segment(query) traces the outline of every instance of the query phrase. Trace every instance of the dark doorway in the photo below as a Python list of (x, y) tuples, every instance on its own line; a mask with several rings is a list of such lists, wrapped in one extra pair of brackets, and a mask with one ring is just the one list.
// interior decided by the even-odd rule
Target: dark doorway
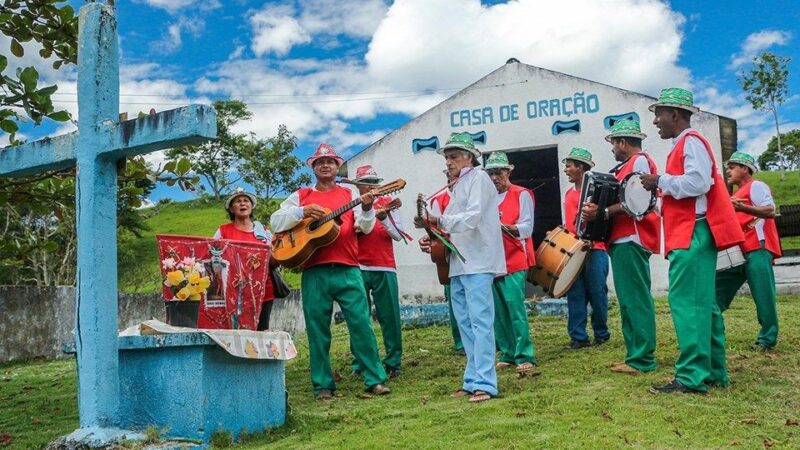
[[(508, 150), (503, 150), (507, 155), (510, 163), (515, 166), (511, 176), (511, 183), (533, 190), (535, 197), (534, 226), (533, 236), (535, 249), (539, 246), (548, 232), (562, 223), (562, 216), (561, 212), (562, 198), (559, 179), (561, 168), (558, 158), (557, 147), (546, 147), (542, 148), (527, 148)], [(539, 288), (527, 283), (527, 296), (539, 296), (544, 292)], [(488, 157), (488, 152), (484, 157)]]

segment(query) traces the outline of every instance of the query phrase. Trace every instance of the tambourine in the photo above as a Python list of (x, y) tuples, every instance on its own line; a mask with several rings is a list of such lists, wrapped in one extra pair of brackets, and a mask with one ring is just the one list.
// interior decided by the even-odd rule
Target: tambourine
[(657, 200), (656, 194), (644, 188), (640, 176), (644, 172), (634, 172), (627, 175), (620, 184), (619, 193), (620, 204), (623, 211), (638, 221), (642, 221), (643, 217), (655, 208)]

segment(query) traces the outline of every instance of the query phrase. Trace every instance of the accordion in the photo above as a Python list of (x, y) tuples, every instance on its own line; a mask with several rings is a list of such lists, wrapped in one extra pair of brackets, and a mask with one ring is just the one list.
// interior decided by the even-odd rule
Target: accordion
[(580, 208), (587, 202), (597, 204), (599, 212), (618, 202), (619, 183), (613, 175), (604, 173), (586, 172), (583, 177), (579, 208), (576, 220), (576, 233), (580, 238), (593, 241), (601, 241), (605, 242), (609, 239), (611, 230), (611, 223), (609, 218), (598, 215), (596, 219), (592, 221), (584, 221), (581, 219)]

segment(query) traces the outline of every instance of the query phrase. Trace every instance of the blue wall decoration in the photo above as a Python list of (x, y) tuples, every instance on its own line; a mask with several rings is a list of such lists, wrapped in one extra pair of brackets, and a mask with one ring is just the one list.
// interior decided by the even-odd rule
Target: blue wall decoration
[(633, 120), (640, 123), (640, 116), (635, 112), (622, 113), (624, 114), (606, 116), (604, 119), (604, 127), (607, 129), (611, 129), (615, 123), (621, 120)]
[(434, 136), (426, 139), (422, 139), (418, 138), (412, 140), (412, 153), (415, 154), (423, 150), (429, 149), (436, 151), (439, 147), (439, 142), (438, 137)]
[(577, 119), (569, 121), (555, 121), (552, 126), (551, 130), (553, 135), (559, 135), (565, 133), (580, 133), (581, 127), (580, 120)]
[(486, 145), (487, 139), (487, 135), (485, 131), (479, 131), (481, 132), (473, 133), (469, 133), (475, 143), (480, 143), (478, 144)]

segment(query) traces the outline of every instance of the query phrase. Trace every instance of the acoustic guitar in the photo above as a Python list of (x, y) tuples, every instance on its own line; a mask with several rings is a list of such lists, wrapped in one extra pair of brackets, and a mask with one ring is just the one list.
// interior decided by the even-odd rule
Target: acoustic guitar
[[(319, 219), (307, 218), (303, 220), (290, 230), (276, 234), (273, 243), (273, 251), (272, 255), (283, 267), (292, 268), (300, 266), (310, 258), (317, 249), (328, 245), (335, 241), (339, 234), (340, 229), (335, 220), (346, 212), (362, 203), (362, 196), (333, 211), (325, 208), (325, 215)], [(375, 197), (383, 196), (404, 189), (406, 182), (402, 179), (398, 179), (392, 182), (373, 189), (369, 192)]]
[(437, 272), (438, 279), (441, 285), (447, 285), (450, 283), (449, 272), (449, 261), (450, 251), (432, 230), (429, 223), (426, 218), (426, 204), (424, 199), (421, 195), (417, 200), (417, 216), (422, 219), (423, 227), (427, 233), (430, 239), (430, 253), (431, 261), (435, 263)]

